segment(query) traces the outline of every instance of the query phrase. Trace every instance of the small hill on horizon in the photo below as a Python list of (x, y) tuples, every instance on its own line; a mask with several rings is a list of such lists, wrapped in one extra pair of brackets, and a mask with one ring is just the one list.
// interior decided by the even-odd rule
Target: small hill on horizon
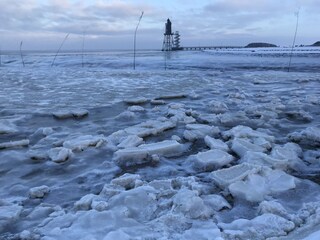
[(246, 46), (244, 47), (247, 48), (255, 48), (270, 47), (278, 47), (274, 44), (259, 42), (253, 42), (255, 43), (250, 43)]
[(318, 41), (313, 44), (310, 46), (320, 46), (320, 41)]

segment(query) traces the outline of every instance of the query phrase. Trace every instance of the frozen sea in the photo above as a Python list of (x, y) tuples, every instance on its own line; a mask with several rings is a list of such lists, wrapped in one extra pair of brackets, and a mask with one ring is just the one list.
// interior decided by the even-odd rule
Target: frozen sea
[(45, 240), (62, 239), (106, 240), (197, 239), (320, 239), (320, 48), (300, 47), (293, 51), (290, 73), (288, 69), (290, 48), (244, 49), (222, 49), (202, 51), (182, 51), (166, 53), (159, 51), (138, 51), (136, 58), (136, 70), (133, 70), (133, 54), (129, 51), (60, 52), (53, 63), (55, 52), (23, 52), (24, 66), (19, 52), (1, 52), (0, 74), (0, 239), (41, 239)]

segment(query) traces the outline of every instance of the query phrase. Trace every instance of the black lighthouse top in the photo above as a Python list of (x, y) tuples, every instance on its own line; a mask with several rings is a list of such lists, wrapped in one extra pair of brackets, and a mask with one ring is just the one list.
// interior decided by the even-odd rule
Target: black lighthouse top
[(172, 24), (169, 18), (168, 18), (166, 23), (165, 26), (166, 30), (165, 31), (165, 35), (172, 35)]

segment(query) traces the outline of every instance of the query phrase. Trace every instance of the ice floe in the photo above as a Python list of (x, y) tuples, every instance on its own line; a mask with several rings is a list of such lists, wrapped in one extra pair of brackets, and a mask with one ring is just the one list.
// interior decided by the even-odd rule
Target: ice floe
[(95, 136), (89, 135), (82, 135), (84, 136), (79, 136), (69, 140), (64, 141), (63, 146), (63, 147), (68, 148), (74, 151), (81, 151), (89, 147), (98, 147), (102, 145), (105, 141), (105, 137), (102, 135)]
[(73, 110), (62, 110), (55, 112), (52, 113), (53, 116), (58, 119), (78, 118), (83, 118), (87, 116), (88, 116), (89, 112), (88, 110), (82, 109), (75, 109)]
[[(58, 148), (53, 148), (48, 151), (48, 155), (51, 160), (52, 161), (58, 163), (62, 163), (70, 159), (71, 158), (73, 153), (71, 149), (63, 147), (56, 147)], [(36, 154), (32, 154), (31, 157), (32, 158), (37, 159), (41, 159), (45, 158), (45, 156)]]
[(22, 139), (24, 140), (12, 141), (8, 142), (0, 143), (0, 150), (3, 149), (9, 148), (26, 147), (30, 144), (30, 141), (27, 139)]
[(151, 162), (152, 160), (151, 156), (155, 154), (162, 156), (174, 156), (182, 154), (186, 149), (184, 145), (179, 143), (174, 140), (165, 140), (165, 141), (154, 143), (146, 144), (142, 144), (137, 147), (132, 147), (118, 150), (114, 154), (114, 160), (118, 166), (123, 167), (138, 165), (144, 163)]
[(234, 160), (234, 157), (226, 152), (222, 150), (216, 149), (215, 149), (203, 152), (199, 152), (198, 154), (191, 156), (190, 156), (189, 160), (191, 163), (194, 169), (198, 171), (211, 171), (215, 169), (218, 169), (228, 164)]
[(6, 120), (0, 120), (0, 134), (7, 134), (14, 133), (18, 131), (17, 127), (10, 121)]
[(30, 189), (29, 194), (30, 198), (42, 198), (47, 194), (50, 192), (50, 188), (48, 186), (44, 185), (41, 186), (35, 187), (34, 187)]

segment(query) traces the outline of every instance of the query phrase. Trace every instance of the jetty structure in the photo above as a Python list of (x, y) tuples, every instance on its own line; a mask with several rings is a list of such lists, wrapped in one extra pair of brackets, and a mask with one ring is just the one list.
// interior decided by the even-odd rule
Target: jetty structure
[(177, 31), (173, 32), (172, 27), (172, 23), (168, 17), (166, 24), (165, 22), (165, 29), (163, 41), (162, 51), (177, 51), (181, 50), (188, 51), (197, 51), (214, 49), (218, 49), (237, 48), (243, 48), (243, 46), (195, 46), (181, 47), (180, 44), (180, 35), (179, 31)]

